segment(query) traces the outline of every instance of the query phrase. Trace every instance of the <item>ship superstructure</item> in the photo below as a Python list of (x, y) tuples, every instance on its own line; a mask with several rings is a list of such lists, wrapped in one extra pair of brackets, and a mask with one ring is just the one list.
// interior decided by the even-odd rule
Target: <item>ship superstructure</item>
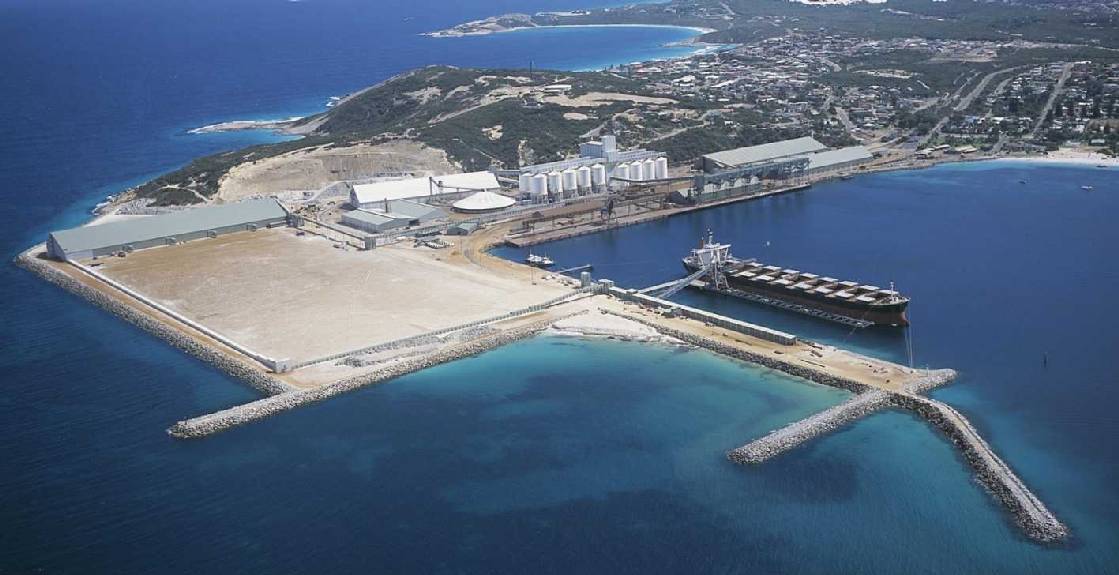
[(744, 260), (734, 257), (730, 252), (730, 244), (717, 244), (709, 233), (707, 240), (682, 261), (690, 274), (707, 276), (708, 288), (742, 293), (748, 299), (809, 312), (816, 310), (857, 325), (879, 325), (904, 326), (909, 324), (905, 314), (909, 300), (890, 286), (889, 290), (874, 286), (762, 263), (752, 259)]

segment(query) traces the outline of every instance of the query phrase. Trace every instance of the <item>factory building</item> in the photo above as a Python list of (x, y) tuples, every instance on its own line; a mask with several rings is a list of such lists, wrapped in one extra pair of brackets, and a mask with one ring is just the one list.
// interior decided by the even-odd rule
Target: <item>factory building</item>
[(342, 224), (370, 233), (379, 233), (394, 229), (426, 224), (447, 217), (447, 213), (442, 209), (419, 202), (408, 200), (387, 200), (371, 205), (371, 209), (359, 209), (343, 213), (341, 220)]
[(275, 199), (266, 198), (221, 205), (203, 207), (163, 214), (79, 227), (50, 233), (47, 242), (47, 251), (51, 257), (61, 260), (78, 260), (165, 245), (172, 245), (198, 239), (235, 232), (286, 225), (289, 215)]
[(350, 206), (360, 209), (375, 208), (386, 200), (397, 200), (413, 198), (422, 198), (443, 195), (466, 195), (480, 191), (496, 191), (501, 188), (493, 173), (487, 171), (446, 175), (440, 176), (394, 180), (365, 184), (354, 184), (350, 192)]
[(814, 153), (826, 150), (826, 146), (810, 137), (803, 137), (794, 139), (716, 152), (702, 156), (700, 168), (705, 172), (710, 173), (748, 167), (754, 165), (770, 164), (780, 165), (795, 157)]
[(571, 197), (604, 191), (610, 184), (621, 188), (632, 182), (668, 178), (668, 162), (663, 153), (644, 149), (618, 150), (615, 136), (605, 134), (600, 140), (582, 143), (579, 149), (579, 157), (560, 161), (520, 167), (518, 171), (518, 191), (537, 201), (543, 201), (547, 198)]

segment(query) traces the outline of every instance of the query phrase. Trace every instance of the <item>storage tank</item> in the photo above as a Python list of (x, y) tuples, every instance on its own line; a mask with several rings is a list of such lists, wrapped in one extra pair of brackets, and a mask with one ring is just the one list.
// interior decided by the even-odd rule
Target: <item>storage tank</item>
[(531, 177), (530, 190), (531, 195), (535, 197), (545, 195), (547, 192), (547, 175), (540, 173), (534, 175)]
[(591, 168), (591, 179), (592, 185), (596, 188), (600, 188), (606, 186), (606, 170), (604, 165), (600, 164), (594, 164)]
[(644, 179), (648, 180), (652, 180), (657, 179), (655, 168), (655, 162), (651, 157), (643, 161), (643, 171)]
[(577, 169), (577, 182), (579, 189), (589, 189), (591, 186), (592, 177), (591, 173), (592, 173), (591, 167), (583, 166)]
[(655, 161), (655, 175), (657, 179), (664, 179), (668, 177), (668, 161), (666, 157), (658, 157)]
[(562, 192), (562, 177), (561, 173), (557, 171), (554, 171), (547, 174), (547, 192), (550, 194), (558, 194)]
[(645, 179), (644, 175), (643, 164), (641, 161), (634, 161), (630, 166), (629, 172), (631, 180), (640, 181)]
[(562, 184), (564, 192), (573, 192), (577, 190), (577, 173), (575, 169), (567, 169), (562, 172)]
[(522, 193), (526, 193), (530, 191), (532, 174), (526, 172), (519, 175), (519, 182), (518, 190)]
[[(630, 180), (630, 168), (629, 164), (621, 163), (616, 166), (614, 170), (613, 176), (625, 180)], [(615, 182), (615, 184), (619, 186), (623, 187), (627, 184), (624, 182)]]

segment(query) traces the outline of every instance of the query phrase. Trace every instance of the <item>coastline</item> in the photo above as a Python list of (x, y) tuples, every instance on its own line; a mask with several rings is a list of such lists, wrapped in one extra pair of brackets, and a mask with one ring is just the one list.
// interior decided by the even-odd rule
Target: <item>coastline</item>
[[(501, 26), (473, 29), (466, 31), (459, 31), (454, 28), (422, 33), (419, 35), (435, 38), (455, 38), (485, 36), (495, 34), (540, 29), (585, 28), (668, 28), (688, 30), (695, 32), (697, 37), (718, 31), (716, 29), (696, 26), (664, 24), (618, 23), (614, 24), (608, 23), (601, 24), (563, 24), (531, 25), (508, 27)], [(485, 21), (467, 22), (460, 26), (476, 24), (480, 26)]]

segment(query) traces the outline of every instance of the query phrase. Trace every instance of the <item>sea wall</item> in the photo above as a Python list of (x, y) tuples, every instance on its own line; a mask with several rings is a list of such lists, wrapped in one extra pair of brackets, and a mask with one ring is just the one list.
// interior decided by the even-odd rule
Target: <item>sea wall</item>
[(871, 389), (864, 384), (818, 370), (793, 364), (774, 357), (752, 352), (712, 339), (662, 325), (643, 318), (608, 310), (602, 311), (651, 327), (664, 335), (677, 339), (689, 344), (726, 356), (770, 368), (820, 384), (843, 389), (857, 393), (861, 393)]
[(1012, 513), (1017, 522), (1030, 538), (1041, 543), (1052, 543), (1067, 539), (1070, 530), (1025, 486), (1008, 465), (999, 458), (966, 418), (952, 407), (932, 399), (908, 394), (894, 394), (891, 399), (893, 404), (916, 413), (941, 431), (956, 446), (973, 469), (979, 482)]
[(548, 328), (551, 324), (565, 318), (555, 318), (536, 322), (522, 327), (512, 328), (468, 342), (450, 347), (422, 356), (397, 362), (375, 372), (343, 380), (314, 389), (291, 391), (209, 414), (178, 422), (167, 431), (170, 435), (180, 438), (200, 438), (226, 430), (236, 426), (262, 419), (293, 408), (327, 399), (346, 392), (386, 381), (433, 366), (478, 354), (534, 335)]
[(253, 387), (269, 395), (289, 392), (295, 388), (232, 354), (225, 354), (199, 342), (194, 338), (101, 292), (78, 281), (47, 263), (40, 261), (30, 252), (25, 252), (16, 257), (16, 264), (38, 275), (47, 281), (87, 300), (98, 307), (111, 313), (163, 340), (186, 353), (210, 364), (228, 374), (244, 381)]
[(597, 290), (596, 286), (578, 288), (573, 291), (540, 303), (517, 309), (498, 315), (473, 321), (391, 341), (342, 352), (291, 364), (289, 369), (294, 370), (320, 363), (337, 360), (353, 356), (416, 346), (451, 333), (475, 328), (543, 311), (549, 308), (560, 304), (569, 302), (581, 296), (590, 296)]
[(634, 290), (630, 290), (614, 287), (607, 287), (605, 293), (624, 301), (630, 301), (651, 308), (670, 308), (685, 317), (708, 323), (761, 339), (784, 345), (795, 345), (798, 340), (797, 336), (776, 330), (720, 315), (700, 309), (687, 306), (663, 299), (647, 295)]

